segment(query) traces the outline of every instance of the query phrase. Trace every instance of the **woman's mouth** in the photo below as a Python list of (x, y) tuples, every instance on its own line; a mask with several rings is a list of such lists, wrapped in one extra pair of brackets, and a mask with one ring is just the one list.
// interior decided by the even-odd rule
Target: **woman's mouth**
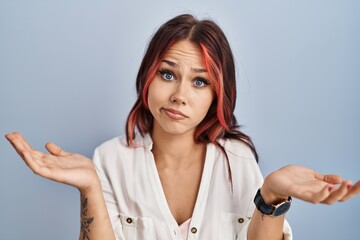
[(162, 108), (162, 109), (169, 118), (176, 120), (180, 120), (188, 118), (188, 116), (181, 112), (174, 109), (168, 108)]

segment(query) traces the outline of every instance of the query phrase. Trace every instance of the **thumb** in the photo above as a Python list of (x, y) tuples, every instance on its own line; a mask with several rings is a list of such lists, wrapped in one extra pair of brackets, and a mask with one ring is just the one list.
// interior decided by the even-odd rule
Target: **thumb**
[(57, 145), (54, 143), (50, 142), (46, 144), (45, 147), (52, 155), (63, 157), (70, 155), (70, 153), (64, 151)]
[(342, 183), (342, 179), (341, 176), (329, 174), (330, 175), (325, 175), (324, 177), (324, 181), (328, 183), (335, 184), (340, 184)]
[(323, 175), (319, 173), (318, 174), (317, 172), (315, 177), (319, 180), (332, 184), (338, 184), (342, 183), (342, 179), (341, 176), (336, 175), (332, 174), (329, 174)]

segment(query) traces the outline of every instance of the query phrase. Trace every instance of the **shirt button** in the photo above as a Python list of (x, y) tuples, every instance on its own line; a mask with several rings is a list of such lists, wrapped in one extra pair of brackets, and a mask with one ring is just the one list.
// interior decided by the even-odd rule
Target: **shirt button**
[(238, 221), (239, 223), (243, 223), (244, 221), (244, 219), (243, 218), (239, 218)]
[(130, 218), (127, 218), (126, 221), (126, 222), (130, 224), (134, 221)]
[(194, 235), (197, 231), (197, 228), (193, 227), (192, 226), (191, 231)]

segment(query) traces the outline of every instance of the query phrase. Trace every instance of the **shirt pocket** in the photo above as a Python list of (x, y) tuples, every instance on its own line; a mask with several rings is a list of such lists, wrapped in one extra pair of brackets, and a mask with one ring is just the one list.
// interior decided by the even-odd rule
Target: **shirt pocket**
[(143, 217), (139, 217), (131, 216), (120, 213), (120, 220), (122, 227), (123, 235), (125, 239), (126, 240), (153, 240), (155, 239), (154, 228), (153, 220), (151, 218)]
[(224, 212), (220, 212), (219, 221), (218, 238), (216, 239), (221, 240), (234, 240), (238, 239), (239, 234), (243, 231), (247, 224), (250, 220), (250, 219), (243, 215), (232, 213)]

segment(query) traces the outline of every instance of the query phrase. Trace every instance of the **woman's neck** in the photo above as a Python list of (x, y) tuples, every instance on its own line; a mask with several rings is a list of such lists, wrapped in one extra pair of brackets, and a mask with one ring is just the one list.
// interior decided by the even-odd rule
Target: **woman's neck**
[(174, 169), (179, 168), (186, 168), (199, 161), (200, 160), (204, 160), (206, 151), (206, 145), (202, 143), (199, 144), (194, 142), (194, 136), (191, 132), (183, 134), (172, 134), (166, 133), (159, 131), (153, 131), (151, 134), (153, 142), (153, 147), (152, 151), (158, 168), (163, 167)]

